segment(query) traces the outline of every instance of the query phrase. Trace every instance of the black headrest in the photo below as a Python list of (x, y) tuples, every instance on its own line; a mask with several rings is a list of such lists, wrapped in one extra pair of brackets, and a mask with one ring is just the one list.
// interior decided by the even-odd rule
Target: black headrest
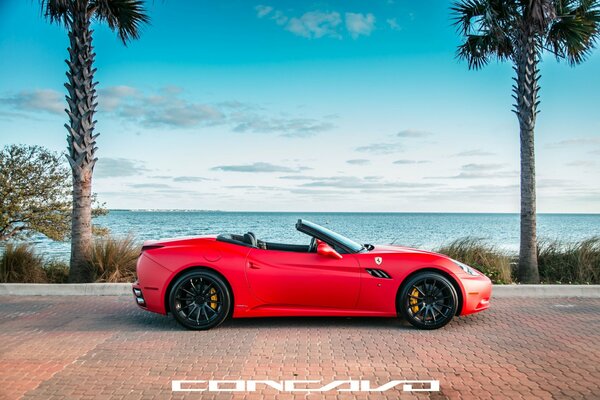
[(252, 246), (257, 247), (257, 241), (256, 237), (253, 232), (249, 232), (245, 234), (244, 235), (244, 241)]

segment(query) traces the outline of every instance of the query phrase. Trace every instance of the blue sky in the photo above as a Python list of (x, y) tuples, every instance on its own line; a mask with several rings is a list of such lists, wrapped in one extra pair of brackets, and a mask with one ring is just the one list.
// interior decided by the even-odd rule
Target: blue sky
[[(124, 47), (106, 27), (94, 25), (99, 87), (99, 160), (95, 172), (94, 189), (110, 208), (174, 208), (246, 210), (518, 212), (518, 124), (511, 110), (511, 65), (493, 63), (481, 71), (470, 71), (453, 57), (459, 40), (450, 21), (446, 2), (372, 1), (232, 1), (166, 0), (147, 3), (152, 25), (144, 28), (141, 39)], [(600, 212), (600, 118), (598, 114), (600, 53), (596, 51), (586, 63), (573, 69), (545, 55), (542, 65), (542, 104), (537, 126), (538, 210), (542, 212)], [(36, 1), (1, 1), (0, 6), (0, 145), (15, 143), (39, 144), (60, 152), (66, 145), (64, 88), (67, 39), (65, 29), (44, 22)]]

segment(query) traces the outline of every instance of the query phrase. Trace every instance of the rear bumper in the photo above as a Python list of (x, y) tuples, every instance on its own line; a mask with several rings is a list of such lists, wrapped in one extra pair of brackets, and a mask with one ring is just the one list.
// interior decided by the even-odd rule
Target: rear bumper
[(492, 289), (492, 284), (489, 278), (483, 276), (475, 276), (461, 277), (461, 281), (464, 291), (463, 307), (461, 311), (460, 315), (466, 315), (482, 311), (489, 308)]
[(138, 306), (146, 310), (162, 314), (166, 314), (165, 303), (165, 298), (166, 284), (169, 280), (171, 272), (166, 269), (142, 253), (137, 262), (137, 272), (138, 280), (132, 286), (134, 298)]

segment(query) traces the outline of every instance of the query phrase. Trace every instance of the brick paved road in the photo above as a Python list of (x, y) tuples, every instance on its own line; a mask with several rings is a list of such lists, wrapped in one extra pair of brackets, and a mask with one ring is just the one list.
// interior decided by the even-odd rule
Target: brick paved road
[[(528, 398), (600, 398), (600, 299), (495, 299), (489, 311), (478, 315), (460, 318), (440, 331), (418, 331), (395, 319), (303, 319), (299, 318), (240, 320), (229, 321), (217, 329), (206, 332), (193, 332), (180, 329), (172, 319), (139, 310), (128, 297), (0, 297), (0, 399), (53, 399), (77, 398), (152, 399), (174, 398), (199, 399), (219, 398), (252, 399), (293, 398), (268, 387), (252, 395), (232, 394), (171, 393), (171, 379), (322, 379), (369, 379), (375, 384), (394, 379), (439, 379), (441, 392), (412, 395), (397, 389), (380, 394), (355, 394), (360, 399), (445, 398), (507, 399)], [(332, 392), (327, 394), (295, 394), (296, 399), (340, 398), (349, 399), (351, 395)]]

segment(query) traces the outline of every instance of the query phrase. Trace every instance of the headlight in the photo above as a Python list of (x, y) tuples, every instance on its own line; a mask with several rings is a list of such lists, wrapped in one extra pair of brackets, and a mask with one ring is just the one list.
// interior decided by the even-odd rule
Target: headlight
[(463, 263), (456, 260), (452, 260), (456, 265), (460, 267), (463, 271), (470, 275), (476, 276), (480, 275), (480, 273), (474, 269), (467, 265)]

